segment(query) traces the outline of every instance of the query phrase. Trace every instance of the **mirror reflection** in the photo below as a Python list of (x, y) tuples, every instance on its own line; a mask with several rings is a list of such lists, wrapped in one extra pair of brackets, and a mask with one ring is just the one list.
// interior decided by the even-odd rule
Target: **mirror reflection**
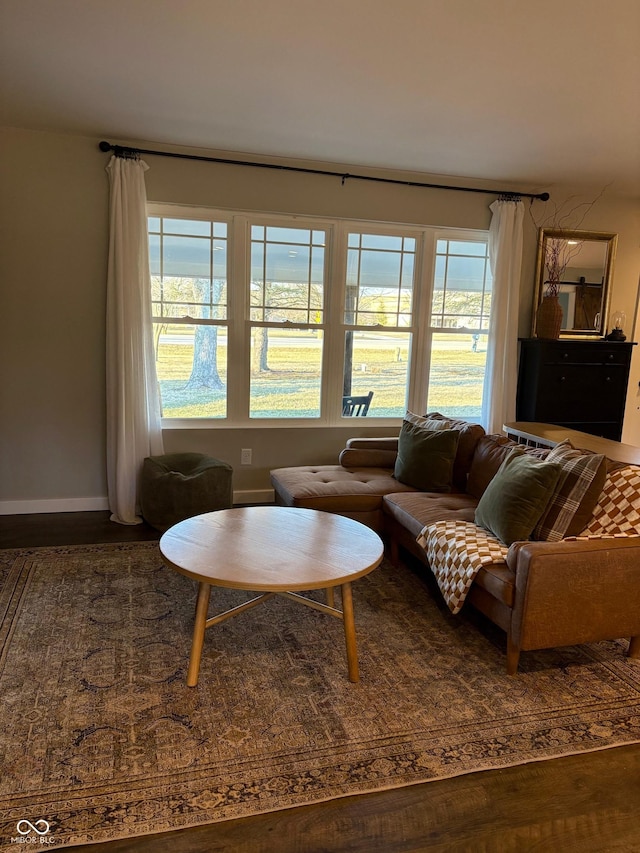
[(607, 316), (613, 264), (617, 239), (617, 235), (609, 233), (552, 229), (541, 229), (539, 235), (532, 333), (535, 337), (536, 310), (546, 293), (557, 292), (558, 300), (562, 309), (561, 337), (604, 337), (607, 329)]

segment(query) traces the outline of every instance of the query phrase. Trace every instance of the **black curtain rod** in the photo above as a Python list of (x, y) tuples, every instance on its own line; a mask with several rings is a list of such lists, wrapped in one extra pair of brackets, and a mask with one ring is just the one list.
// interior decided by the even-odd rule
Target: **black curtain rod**
[(156, 150), (152, 150), (114, 145), (106, 141), (100, 141), (99, 146), (100, 150), (104, 152), (112, 151), (116, 156), (125, 157), (134, 157), (142, 154), (242, 166), (328, 176), (341, 178), (343, 185), (347, 179), (351, 179), (416, 187), (482, 193), (498, 196), (523, 197), (547, 201), (550, 197), (548, 192), (536, 194), (506, 190), (494, 190), (446, 185), (378, 177), (334, 171), (241, 160), (213, 157)]

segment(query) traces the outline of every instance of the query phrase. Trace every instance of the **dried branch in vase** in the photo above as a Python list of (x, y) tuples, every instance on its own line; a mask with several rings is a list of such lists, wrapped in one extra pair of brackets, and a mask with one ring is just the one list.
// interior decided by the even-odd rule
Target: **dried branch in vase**
[(607, 184), (593, 200), (574, 204), (575, 196), (570, 196), (560, 205), (552, 201), (547, 202), (545, 208), (546, 215), (538, 219), (534, 218), (533, 205), (529, 207), (530, 218), (538, 230), (538, 249), (542, 249), (545, 230), (552, 229), (559, 232), (566, 231), (566, 240), (556, 234), (556, 239), (547, 241), (544, 247), (544, 263), (545, 271), (544, 280), (545, 296), (558, 296), (559, 287), (566, 269), (570, 262), (580, 251), (583, 242), (576, 237), (575, 231), (579, 229), (590, 210), (602, 196), (607, 188)]

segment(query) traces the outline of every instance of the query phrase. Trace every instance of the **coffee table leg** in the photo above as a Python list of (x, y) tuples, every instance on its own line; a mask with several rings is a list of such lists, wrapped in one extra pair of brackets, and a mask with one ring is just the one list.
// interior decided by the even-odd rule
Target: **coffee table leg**
[(192, 687), (196, 686), (198, 681), (199, 670), (207, 618), (211, 588), (210, 584), (203, 582), (199, 582), (193, 636), (187, 675), (187, 686)]
[(333, 587), (329, 587), (325, 589), (326, 595), (326, 602), (329, 607), (335, 607), (335, 602), (334, 589)]
[(342, 600), (343, 618), (346, 646), (349, 680), (353, 682), (359, 682), (359, 672), (357, 654), (352, 593), (351, 585), (348, 581), (347, 583), (342, 584)]

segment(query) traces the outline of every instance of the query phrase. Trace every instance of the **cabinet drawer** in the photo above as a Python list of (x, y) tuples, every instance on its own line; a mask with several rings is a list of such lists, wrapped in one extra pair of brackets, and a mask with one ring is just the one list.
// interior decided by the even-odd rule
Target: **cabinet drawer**
[(624, 412), (630, 362), (634, 344), (630, 342), (591, 341), (570, 339), (549, 340), (525, 338), (520, 340), (521, 344), (516, 405), (516, 416), (518, 420), (564, 424), (573, 428), (619, 440)]
[(620, 402), (624, 397), (626, 375), (624, 371), (615, 367), (611, 368), (601, 365), (593, 365), (587, 374), (582, 366), (568, 364), (566, 365), (545, 365), (540, 377), (538, 405), (539, 416), (542, 421), (551, 417), (554, 423), (557, 419), (566, 420), (585, 420), (614, 419), (619, 416)]
[(584, 367), (591, 365), (602, 365), (613, 364), (626, 366), (629, 360), (627, 349), (618, 345), (603, 344), (599, 342), (587, 343), (562, 342), (550, 342), (544, 353), (543, 360), (544, 364), (575, 364)]

